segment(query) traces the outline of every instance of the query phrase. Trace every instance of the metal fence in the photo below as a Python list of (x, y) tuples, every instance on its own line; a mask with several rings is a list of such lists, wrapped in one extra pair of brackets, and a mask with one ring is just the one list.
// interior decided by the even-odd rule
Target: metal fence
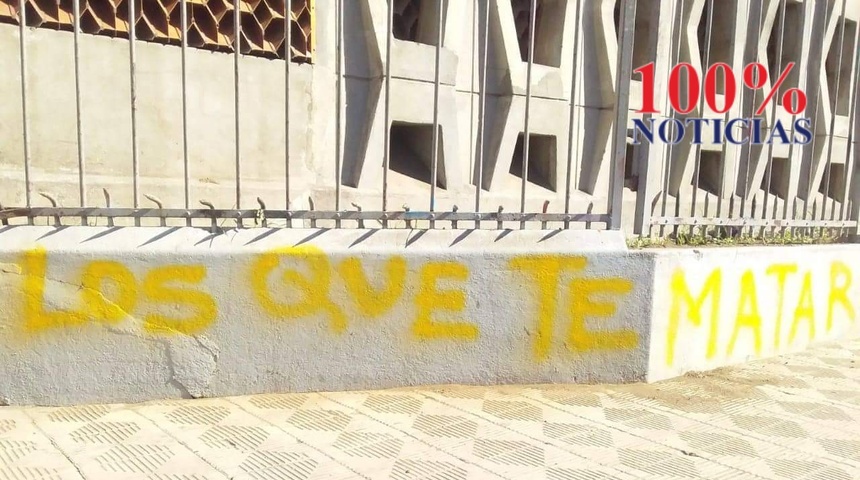
[[(624, 228), (641, 235), (713, 234), (712, 230), (759, 235), (827, 229), (857, 231), (858, 170), (854, 162), (860, 31), (860, 7), (846, 0), (589, 0), (554, 2), (493, 0), (468, 1), (473, 23), (463, 28), (471, 34), (472, 82), (469, 99), (477, 113), (469, 130), (469, 193), (446, 191), (448, 207), (440, 207), (439, 188), (452, 175), (442, 158), (444, 97), (453, 86), (444, 69), (451, 46), (449, 22), (458, 4), (450, 1), (368, 0), (235, 0), (206, 1), (184, 0), (72, 0), (68, 1), (0, 0), (0, 21), (15, 25), (20, 85), (20, 157), (1, 151), (22, 179), (7, 182), (8, 195), (23, 205), (3, 205), (0, 216), (3, 225), (47, 221), (54, 224), (169, 224), (204, 225), (216, 229), (234, 225), (411, 228)], [(768, 68), (765, 89), (777, 89), (776, 99), (762, 116), (765, 129), (786, 118), (779, 100), (790, 87), (805, 90), (814, 136), (808, 145), (699, 145), (686, 141), (675, 145), (635, 144), (633, 119), (753, 118), (765, 92), (737, 87), (737, 108), (718, 115), (702, 99), (689, 114), (641, 115), (642, 81), (633, 68), (654, 61), (657, 103), (668, 113), (667, 83), (674, 65), (687, 62), (701, 72), (722, 61), (738, 70), (757, 61)], [(51, 73), (31, 70), (28, 61), (38, 29), (70, 29), (73, 58), (77, 197), (75, 206), (61, 206), (54, 192), (34, 185), (32, 166), (35, 149), (31, 113), (33, 77)], [(127, 73), (128, 105), (130, 136), (130, 205), (117, 204), (104, 186), (104, 199), (94, 200), (85, 130), (87, 101), (82, 98), (82, 49), (91, 35), (106, 35), (127, 43), (127, 64), (110, 66)], [(233, 198), (194, 199), (189, 148), (189, 50), (202, 48), (232, 54)], [(160, 200), (141, 185), (141, 97), (140, 43), (176, 44), (181, 56), (181, 131), (174, 132), (182, 147), (181, 200)], [(398, 44), (421, 42), (433, 50), (432, 80), (425, 82), (433, 97), (416, 99), (430, 112), (425, 199), (421, 204), (394, 206), (390, 189), (394, 143), (394, 83), (409, 80), (395, 69)], [(368, 82), (378, 81), (382, 122), (382, 159), (377, 159), (381, 175), (378, 191), (356, 190), (345, 177), (351, 147), (348, 129), (369, 130), (368, 117), (351, 118), (352, 46), (360, 37), (352, 23), (357, 12), (371, 19), (375, 10), (385, 14), (379, 73)], [(320, 209), (312, 197), (301, 209), (294, 206), (301, 181), (290, 173), (296, 170), (294, 125), (309, 114), (291, 105), (298, 61), (304, 63), (302, 72), (332, 70), (331, 88), (311, 99), (333, 98), (333, 166), (313, 180), (331, 191), (333, 200)], [(281, 62), (283, 102), (271, 107), (283, 111), (283, 157), (250, 158), (244, 153), (255, 139), (242, 124), (247, 106), (242, 83), (245, 57), (257, 55)], [(499, 149), (488, 133), (500, 110), (490, 102), (523, 102), (522, 126), (510, 171), (519, 170), (518, 208), (499, 206), (487, 179)], [(536, 148), (536, 105), (551, 96), (537, 77), (556, 67), (566, 81), (566, 139), (559, 135), (567, 150), (547, 168), (547, 148)], [(602, 152), (588, 154), (582, 146), (589, 138), (587, 110), (611, 117), (611, 133), (606, 144), (607, 182), (582, 181)], [(494, 91), (499, 69), (506, 69), (509, 83), (516, 65), (498, 65), (511, 11), (525, 76), (522, 90)], [(611, 91), (609, 106), (590, 107), (585, 79), (597, 69), (598, 47), (609, 64), (598, 81)], [(256, 195), (244, 178), (261, 164), (280, 165), (284, 178), (263, 178), (273, 196)], [(596, 45), (600, 20), (614, 20), (614, 44)], [(542, 13), (550, 3), (565, 5), (564, 25), (559, 26)], [(558, 39), (569, 58), (544, 60)], [(537, 197), (551, 190), (555, 203), (533, 208)], [(554, 179), (548, 191), (534, 187), (537, 174)], [(790, 62), (797, 65), (780, 86), (775, 80)], [(544, 33), (553, 30), (571, 33), (553, 37)], [(731, 87), (722, 85), (724, 99)]]
[[(767, 67), (767, 78), (761, 88), (777, 92), (762, 116), (764, 129), (773, 129), (780, 120), (792, 124), (805, 115), (812, 122), (812, 139), (808, 144), (741, 146), (724, 143), (716, 149), (694, 145), (679, 153), (670, 146), (659, 162), (649, 164), (643, 171), (645, 175), (658, 177), (641, 182), (637, 210), (637, 230), (663, 235), (667, 233), (707, 234), (714, 229), (735, 235), (814, 234), (827, 230), (841, 233), (854, 232), (857, 226), (857, 169), (854, 163), (859, 50), (856, 2), (793, 0), (750, 2), (744, 22), (737, 22), (731, 34), (737, 43), (728, 48), (714, 46), (716, 26), (728, 3), (709, 1), (704, 5), (698, 31), (699, 41), (703, 42), (700, 63), (696, 64), (695, 53), (685, 49), (681, 22), (695, 17), (695, 8), (703, 3), (687, 0), (687, 16), (677, 15), (677, 35), (671, 42), (671, 65), (690, 61), (702, 71), (729, 57), (734, 67), (760, 63)], [(738, 86), (739, 109), (720, 115), (707, 108), (703, 97), (696, 110), (704, 116), (729, 120), (733, 117), (752, 118), (768, 102), (762, 91)], [(787, 114), (780, 99), (792, 88), (799, 88), (809, 96), (807, 111), (799, 114)], [(685, 10), (685, 0), (680, 0), (679, 10)]]

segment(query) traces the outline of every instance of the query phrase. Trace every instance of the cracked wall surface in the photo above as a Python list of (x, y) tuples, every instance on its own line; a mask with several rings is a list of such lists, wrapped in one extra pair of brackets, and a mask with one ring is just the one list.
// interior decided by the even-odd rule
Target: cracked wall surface
[(627, 251), (621, 234), (595, 231), (553, 233), (518, 231), (502, 235), (496, 232), (382, 230), (371, 236), (360, 230), (249, 229), (213, 235), (196, 228), (6, 227), (0, 234), (0, 400), (13, 405), (57, 405), (226, 396), (266, 392), (336, 391), (441, 384), (621, 383), (660, 379), (805, 349), (811, 343), (860, 335), (860, 257), (857, 246), (747, 248), (704, 251)]

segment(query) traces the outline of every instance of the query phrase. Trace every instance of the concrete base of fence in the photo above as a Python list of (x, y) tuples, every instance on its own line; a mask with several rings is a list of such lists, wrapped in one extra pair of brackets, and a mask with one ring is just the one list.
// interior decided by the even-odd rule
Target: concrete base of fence
[(167, 398), (221, 396), (265, 392), (366, 389), (432, 384), (566, 383), (650, 381), (806, 348), (809, 342), (860, 335), (856, 319), (860, 303), (860, 246), (726, 248), (627, 252), (622, 234), (593, 231), (463, 231), (251, 229), (215, 235), (193, 228), (6, 227), (0, 231), (0, 398), (6, 404), (72, 404), (90, 402), (129, 402)]

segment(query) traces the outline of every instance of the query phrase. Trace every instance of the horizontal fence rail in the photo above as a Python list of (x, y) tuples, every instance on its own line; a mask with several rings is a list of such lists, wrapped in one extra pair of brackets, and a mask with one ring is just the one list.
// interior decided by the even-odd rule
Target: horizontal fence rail
[[(0, 65), (14, 66), (0, 89), (2, 95), (0, 145), (0, 220), (5, 225), (184, 225), (218, 229), (238, 227), (433, 228), (605, 228), (643, 236), (808, 234), (817, 229), (856, 234), (860, 217), (860, 184), (855, 160), (860, 53), (860, 6), (849, 0), (387, 0), (0, 0)], [(722, 141), (697, 142), (689, 135), (670, 141), (689, 120), (734, 124), (724, 129)], [(726, 140), (730, 136), (770, 135), (779, 125), (790, 139), (802, 134), (808, 128), (810, 142), (745, 144)], [(642, 126), (651, 124), (657, 133), (643, 138)], [(794, 109), (802, 94), (806, 109)]]

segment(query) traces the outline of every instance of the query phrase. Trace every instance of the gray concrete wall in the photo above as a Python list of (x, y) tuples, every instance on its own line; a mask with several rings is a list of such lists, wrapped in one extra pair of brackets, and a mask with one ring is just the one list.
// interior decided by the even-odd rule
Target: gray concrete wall
[(0, 232), (0, 401), (9, 404), (68, 404), (323, 390), (368, 389), (435, 384), (617, 383), (655, 380), (804, 349), (815, 342), (860, 336), (860, 246), (627, 251), (620, 232), (584, 232), (247, 229), (215, 236), (195, 228), (7, 227)]

